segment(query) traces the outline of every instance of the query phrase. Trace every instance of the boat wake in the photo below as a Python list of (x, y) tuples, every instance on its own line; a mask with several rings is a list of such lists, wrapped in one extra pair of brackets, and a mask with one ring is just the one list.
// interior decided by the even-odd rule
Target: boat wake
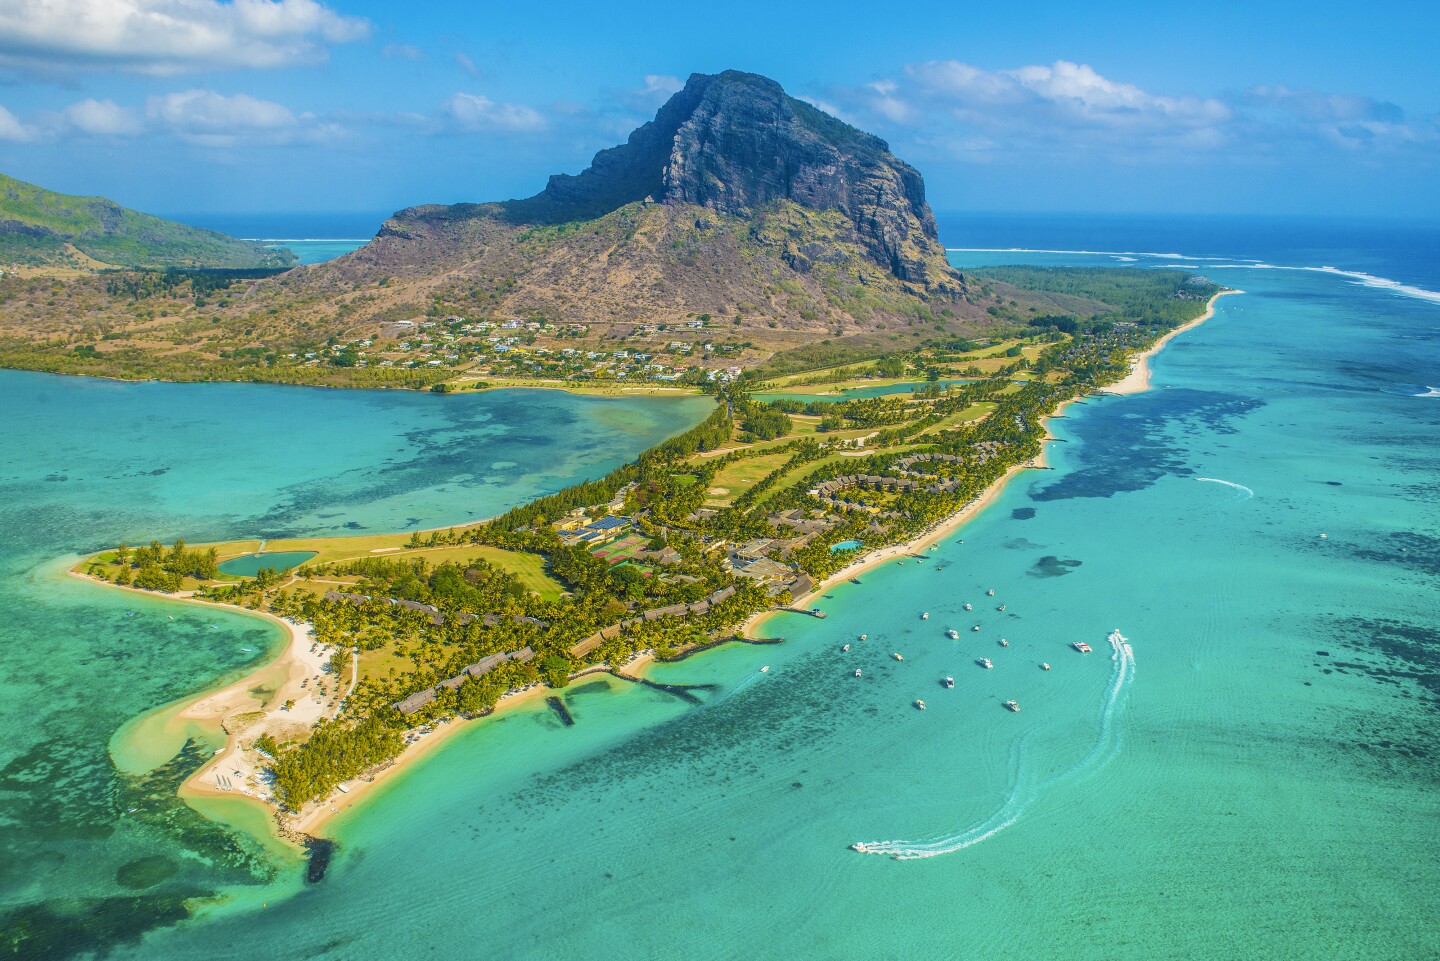
[(1024, 763), (1026, 738), (1020, 741), (1012, 758), (1012, 765), (1016, 773), (1013, 785), (999, 808), (987, 818), (958, 833), (930, 839), (863, 841), (850, 846), (857, 853), (887, 855), (896, 860), (924, 859), (957, 852), (989, 839), (1017, 822), (1043, 789), (1074, 778), (1095, 774), (1119, 753), (1122, 737), (1118, 722), (1135, 675), (1135, 662), (1132, 647), (1117, 629), (1110, 636), (1113, 666), (1110, 684), (1102, 701), (1099, 736), (1090, 751), (1071, 768), (1046, 784), (1036, 787), (1029, 786)]
[(1254, 496), (1254, 491), (1246, 486), (1241, 484), (1221, 479), (1205, 477), (1196, 477), (1196, 481), (1220, 484), (1234, 489), (1242, 493), (1246, 499)]

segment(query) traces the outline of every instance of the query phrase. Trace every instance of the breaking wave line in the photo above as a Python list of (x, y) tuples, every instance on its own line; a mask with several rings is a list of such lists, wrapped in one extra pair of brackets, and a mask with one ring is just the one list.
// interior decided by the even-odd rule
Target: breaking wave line
[(1200, 482), (1207, 482), (1219, 484), (1235, 489), (1243, 493), (1246, 498), (1253, 497), (1255, 492), (1246, 486), (1241, 484), (1221, 479), (1205, 477), (1197, 477), (1196, 480)]
[(1042, 789), (1081, 775), (1093, 775), (1117, 755), (1121, 745), (1121, 732), (1116, 722), (1135, 674), (1135, 662), (1132, 647), (1117, 629), (1109, 636), (1113, 667), (1110, 685), (1102, 702), (1100, 733), (1093, 748), (1070, 769), (1047, 784), (1034, 788), (1028, 787), (1024, 762), (1025, 737), (1017, 745), (1012, 761), (1016, 774), (1014, 783), (999, 808), (987, 818), (958, 833), (929, 839), (911, 840), (863, 841), (850, 846), (857, 853), (887, 855), (896, 860), (925, 859), (960, 851), (986, 840), (1015, 824)]

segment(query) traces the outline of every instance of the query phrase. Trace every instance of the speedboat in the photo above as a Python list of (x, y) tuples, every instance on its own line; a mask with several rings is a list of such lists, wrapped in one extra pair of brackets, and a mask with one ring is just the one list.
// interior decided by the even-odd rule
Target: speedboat
[(869, 847), (863, 842), (858, 842), (851, 845), (849, 849), (861, 853), (869, 853)]
[(859, 641), (864, 641), (868, 640), (868, 634), (862, 633), (859, 637)]
[(900, 653), (897, 652), (892, 655), (896, 661), (903, 661), (904, 659)]
[(984, 668), (989, 669), (994, 668), (990, 659), (981, 657), (977, 662)]
[(992, 588), (987, 590), (987, 596), (995, 596), (996, 591)]
[(767, 673), (769, 669), (768, 665), (764, 666), (763, 665), (761, 669), (760, 667), (760, 672), (763, 673)]
[(977, 624), (972, 627), (972, 632), (979, 632), (981, 629), (981, 625)]
[(923, 620), (928, 620), (929, 616), (929, 612), (924, 612), (921, 616), (922, 621)]
[(1082, 641), (1077, 641), (1071, 645), (1078, 651), (1082, 653), (1089, 653), (1093, 650), (1088, 644)]
[(1017, 701), (1010, 700), (1005, 702), (1004, 706), (1009, 710), (1016, 713), (1020, 712), (1020, 708)]
[(958, 640), (959, 636), (959, 632), (953, 629), (946, 630), (946, 636), (953, 640)]
[(851, 645), (846, 643), (842, 648), (842, 652), (849, 652)]
[(915, 703), (916, 708), (922, 711), (926, 709), (925, 701), (917, 699)]
[(964, 606), (964, 610), (969, 611), (973, 610), (973, 605), (967, 602)]
[(1118, 628), (1111, 632), (1111, 633), (1106, 639), (1113, 645), (1123, 644), (1129, 640), (1122, 635)]
[(998, 641), (1000, 646), (1004, 647), (1008, 647), (1008, 640), (1003, 638)]
[(861, 669), (857, 668), (854, 672), (854, 677), (859, 678), (863, 676)]
[(947, 688), (954, 689), (954, 680), (952, 676), (946, 676), (943, 680), (943, 686)]
[(1043, 670), (1047, 671), (1051, 670), (1051, 665), (1047, 662), (1041, 665)]
[(1006, 611), (1006, 605), (1002, 604), (997, 607), (997, 611), (1002, 612)]

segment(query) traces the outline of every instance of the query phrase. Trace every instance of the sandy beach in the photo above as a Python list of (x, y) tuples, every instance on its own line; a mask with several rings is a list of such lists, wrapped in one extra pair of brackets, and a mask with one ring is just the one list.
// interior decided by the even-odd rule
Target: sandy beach
[(1149, 389), (1151, 376), (1149, 360), (1163, 349), (1170, 340), (1210, 319), (1214, 315), (1216, 303), (1220, 297), (1231, 294), (1243, 294), (1243, 290), (1232, 289), (1219, 291), (1210, 300), (1204, 313), (1195, 319), (1171, 331), (1163, 336), (1151, 347), (1133, 359), (1129, 373), (1119, 381), (1102, 389), (1106, 393), (1124, 395), (1142, 392)]

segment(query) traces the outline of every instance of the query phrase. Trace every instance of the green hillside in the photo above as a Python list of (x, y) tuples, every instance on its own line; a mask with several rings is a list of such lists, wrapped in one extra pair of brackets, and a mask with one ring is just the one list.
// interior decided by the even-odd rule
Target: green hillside
[(275, 251), (214, 231), (195, 228), (128, 209), (103, 198), (64, 195), (0, 174), (0, 263), (40, 265), (80, 264), (69, 247), (102, 264), (120, 267), (210, 267), (231, 268), (284, 267), (295, 263), (289, 251)]

